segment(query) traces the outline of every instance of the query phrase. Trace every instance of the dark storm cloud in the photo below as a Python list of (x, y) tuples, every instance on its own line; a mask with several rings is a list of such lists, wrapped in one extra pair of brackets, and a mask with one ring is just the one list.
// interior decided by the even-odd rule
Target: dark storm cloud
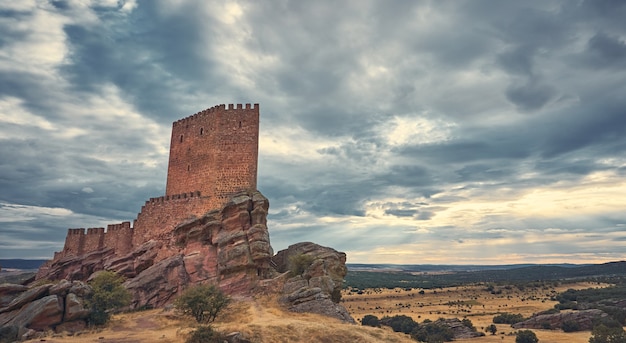
[[(543, 220), (491, 211), (501, 199), (523, 201), (522, 196), (567, 184), (582, 184), (597, 174), (625, 175), (622, 153), (626, 147), (626, 103), (622, 98), (626, 91), (626, 5), (621, 1), (427, 2), (208, 2), (190, 1), (107, 2), (53, 2), (0, 4), (0, 49), (0, 180), (2, 211), (12, 221), (0, 224), (0, 242), (15, 242), (31, 254), (24, 241), (37, 239), (35, 232), (61, 246), (66, 227), (133, 219), (145, 199), (163, 194), (170, 122), (220, 103), (253, 102), (261, 103), (261, 135), (270, 148), (261, 147), (258, 185), (271, 202), (272, 243), (280, 247), (305, 239), (356, 252), (399, 244), (462, 242), (465, 250), (479, 239), (502, 240), (502, 248), (494, 247), (494, 253), (508, 253), (507, 237), (523, 238), (551, 227), (567, 232), (596, 230), (616, 236), (626, 218), (607, 208), (582, 220), (558, 216)], [(561, 252), (592, 251), (601, 237), (586, 245), (569, 241), (554, 247)], [(477, 198), (488, 204), (476, 210), (469, 208)], [(538, 253), (551, 250), (548, 243), (537, 247)], [(53, 249), (38, 241), (41, 251)], [(470, 212), (470, 219), (457, 219)]]

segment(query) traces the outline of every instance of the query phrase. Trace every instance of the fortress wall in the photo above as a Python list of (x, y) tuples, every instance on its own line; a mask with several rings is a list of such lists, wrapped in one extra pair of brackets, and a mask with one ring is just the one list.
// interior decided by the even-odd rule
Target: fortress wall
[(104, 238), (105, 232), (104, 228), (88, 228), (84, 240), (84, 249), (83, 253), (89, 253), (94, 251), (101, 250), (104, 246)]
[(83, 254), (84, 248), (84, 239), (85, 237), (84, 232), (84, 228), (73, 229), (69, 229), (66, 237), (63, 251), (59, 254), (63, 257), (78, 256)]
[(118, 224), (113, 224), (107, 225), (107, 230), (104, 236), (104, 248), (113, 248), (117, 256), (122, 256), (127, 254), (131, 252), (132, 248), (132, 244), (133, 230), (131, 226), (130, 222), (126, 221)]
[(172, 231), (176, 225), (194, 217), (198, 217), (213, 209), (218, 209), (217, 204), (218, 198), (200, 196), (200, 192), (193, 192), (176, 195), (153, 198), (146, 202), (134, 223), (132, 244), (134, 248), (152, 239), (168, 241)]

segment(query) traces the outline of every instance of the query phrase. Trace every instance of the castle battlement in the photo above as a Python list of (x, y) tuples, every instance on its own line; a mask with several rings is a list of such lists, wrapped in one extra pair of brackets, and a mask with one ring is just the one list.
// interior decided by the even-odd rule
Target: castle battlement
[(68, 228), (64, 249), (55, 255), (55, 260), (65, 257), (82, 255), (97, 250), (108, 248), (113, 249), (116, 256), (123, 256), (142, 244), (152, 239), (163, 239), (169, 235), (176, 225), (192, 217), (200, 216), (212, 210), (221, 209), (233, 195), (241, 191), (256, 189), (257, 177), (259, 122), (259, 104), (241, 104), (217, 105), (182, 119), (173, 122), (166, 188), (165, 195), (147, 200), (131, 226), (130, 221), (107, 225), (107, 229), (101, 228)]
[(183, 124), (187, 124), (191, 121), (214, 113), (220, 112), (224, 112), (236, 110), (254, 110), (258, 111), (259, 107), (258, 103), (253, 104), (247, 103), (245, 104), (228, 104), (228, 108), (225, 104), (218, 105), (204, 110), (184, 118), (178, 120), (173, 123), (173, 126), (178, 126)]

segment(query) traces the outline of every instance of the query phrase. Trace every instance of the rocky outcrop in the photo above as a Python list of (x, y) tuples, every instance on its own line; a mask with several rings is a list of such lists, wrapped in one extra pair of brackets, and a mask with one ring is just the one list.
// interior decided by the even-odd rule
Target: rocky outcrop
[[(343, 280), (347, 272), (346, 255), (333, 249), (306, 242), (293, 245), (274, 256), (266, 223), (269, 201), (258, 191), (238, 193), (222, 209), (209, 212), (199, 217), (193, 217), (179, 224), (168, 234), (154, 237), (123, 256), (116, 256), (112, 249), (102, 249), (77, 257), (62, 257), (45, 265), (38, 273), (38, 279), (60, 280), (60, 279), (89, 281), (98, 271), (107, 270), (114, 271), (128, 278), (124, 285), (132, 294), (131, 309), (160, 307), (172, 302), (185, 288), (195, 284), (208, 283), (218, 285), (221, 290), (230, 295), (253, 295), (260, 292), (281, 294), (283, 300), (292, 311), (318, 313), (355, 323), (345, 308), (338, 303)], [(70, 306), (70, 316), (81, 316), (76, 299), (72, 297), (65, 300)], [(295, 274), (289, 272), (296, 258), (301, 258), (302, 269)], [(0, 292), (0, 299), (9, 305)]]
[(349, 323), (356, 323), (343, 306), (339, 304), (340, 294), (344, 278), (347, 273), (345, 253), (339, 252), (333, 249), (308, 242), (304, 242), (292, 245), (285, 250), (280, 251), (271, 259), (278, 271), (284, 274), (285, 280), (282, 289), (282, 295), (281, 299), (291, 311), (316, 313), (336, 318)]
[[(55, 285), (47, 284), (27, 289), (22, 286), (17, 285), (3, 284), (0, 288), (3, 292), (3, 297), (11, 297), (11, 302), (0, 309), (0, 325), (2, 329), (0, 333), (0, 340), (13, 341), (20, 339), (31, 338), (39, 332), (49, 330), (74, 332), (86, 328), (86, 319), (91, 312), (85, 307), (84, 297), (90, 294), (91, 288), (82, 282), (78, 281), (71, 282), (64, 280)], [(6, 294), (10, 289), (10, 295)]]
[(269, 202), (259, 191), (238, 193), (220, 210), (212, 211), (198, 218), (192, 218), (180, 224), (168, 235), (145, 242), (128, 254), (117, 257), (112, 249), (103, 249), (77, 257), (65, 257), (50, 263), (40, 270), (37, 278), (55, 280), (65, 279), (87, 281), (97, 272), (103, 270), (114, 271), (128, 279), (125, 285), (133, 295), (132, 307), (137, 308), (162, 306), (172, 301), (186, 286), (201, 283), (215, 283), (227, 294), (250, 294), (257, 286), (260, 280), (268, 278), (272, 275), (270, 260), (273, 254), (270, 244), (266, 220)]
[(484, 336), (486, 335), (482, 332), (478, 332), (469, 328), (468, 326), (464, 325), (462, 321), (457, 318), (450, 318), (448, 319), (440, 319), (431, 323), (436, 324), (442, 324), (448, 326), (452, 331), (454, 336), (454, 340), (466, 339)]
[(548, 328), (553, 329), (560, 329), (563, 327), (563, 323), (568, 322), (574, 322), (578, 325), (578, 329), (582, 331), (587, 330), (591, 330), (593, 327), (593, 322), (598, 319), (603, 318), (608, 316), (608, 314), (598, 309), (589, 309), (580, 311), (564, 312), (553, 314), (548, 314), (535, 316), (525, 321), (514, 324), (511, 326), (516, 329), (526, 328), (537, 329), (544, 329)]

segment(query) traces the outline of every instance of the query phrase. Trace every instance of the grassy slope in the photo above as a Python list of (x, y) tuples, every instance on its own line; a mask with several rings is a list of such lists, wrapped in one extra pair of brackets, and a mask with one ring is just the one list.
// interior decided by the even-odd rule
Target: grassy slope
[[(220, 317), (214, 325), (218, 330), (226, 333), (238, 331), (253, 342), (325, 342), (329, 343), (340, 342), (388, 342), (405, 343), (414, 342), (406, 336), (386, 329), (365, 327), (343, 323), (337, 320), (318, 315), (293, 313), (286, 311), (272, 298), (261, 298), (253, 300), (239, 300), (231, 304), (225, 315)], [(49, 335), (45, 340), (50, 343), (90, 342), (109, 343), (138, 343), (142, 342), (183, 343), (188, 332), (193, 329), (194, 322), (188, 319), (179, 317), (173, 313), (160, 310), (150, 310), (139, 312), (116, 315), (106, 328), (90, 332), (73, 337), (64, 335)]]

